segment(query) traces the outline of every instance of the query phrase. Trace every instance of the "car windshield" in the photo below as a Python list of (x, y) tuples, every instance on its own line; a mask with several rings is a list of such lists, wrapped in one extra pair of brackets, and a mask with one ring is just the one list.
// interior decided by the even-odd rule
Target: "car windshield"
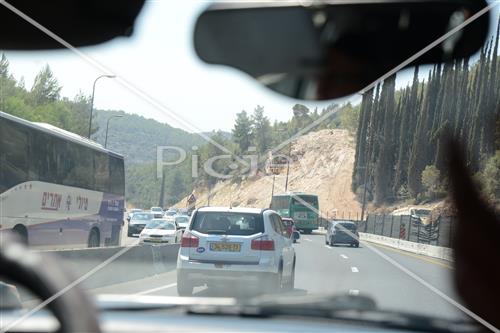
[(176, 228), (174, 224), (168, 221), (164, 220), (156, 220), (154, 219), (148, 223), (145, 227), (145, 229), (152, 229), (171, 230), (175, 230)]
[(145, 213), (134, 213), (132, 217), (133, 220), (143, 221), (147, 221), (153, 219), (153, 214)]
[(429, 210), (420, 209), (416, 209), (415, 211), (414, 209), (414, 214), (416, 215), (425, 216), (429, 216), (431, 213), (431, 211)]
[(189, 221), (189, 217), (175, 217), (175, 221), (180, 224), (181, 223), (188, 223)]
[[(209, 5), (206, 0), (185, 1), (147, 1), (128, 37), (121, 37), (104, 44), (75, 50), (0, 51), (0, 233), (10, 232), (38, 253), (51, 253), (77, 279), (85, 275), (80, 286), (90, 294), (232, 297), (230, 291), (248, 289), (243, 301), (264, 295), (276, 299), (289, 296), (364, 295), (373, 298), (380, 309), (451, 319), (471, 319), (455, 303), (463, 303), (453, 283), (455, 263), (451, 249), (457, 219), (450, 195), (451, 183), (446, 145), (448, 134), (461, 140), (465, 162), (481, 195), (493, 207), (500, 207), (500, 30), (500, 5), (485, 14), (491, 17), (487, 39), (477, 54), (445, 62), (450, 54), (442, 51), (455, 42), (432, 44), (442, 53), (443, 62), (417, 65), (414, 58), (392, 71), (393, 66), (357, 93), (335, 99), (303, 100), (289, 98), (264, 87), (289, 74), (276, 67), (256, 79), (239, 69), (211, 64), (210, 57), (201, 58), (192, 35), (204, 36), (207, 45), (218, 46), (216, 39), (229, 30), (221, 24), (219, 34), (203, 33), (196, 28), (197, 18)], [(290, 55), (300, 53), (299, 63), (313, 76), (326, 59), (316, 57), (315, 44), (300, 44), (299, 26), (256, 20), (254, 28), (271, 25), (273, 33), (285, 30), (288, 43), (277, 64), (296, 64)], [(335, 40), (340, 29), (325, 16), (317, 1), (298, 1), (302, 9), (315, 11), (305, 16), (318, 40)], [(382, 35), (365, 46), (353, 35), (341, 45), (358, 45), (361, 53), (333, 55), (331, 69), (347, 69), (346, 59), (362, 59), (386, 38)], [(264, 51), (278, 48), (257, 31), (232, 40), (234, 53), (251, 40), (263, 40)], [(275, 56), (246, 53), (249, 67), (268, 63)], [(159, 234), (144, 240), (143, 228), (177, 230), (168, 240)], [(470, 14), (461, 13), (442, 24), (457, 28)], [(277, 287), (271, 292), (258, 277), (260, 273), (271, 276)], [(403, 29), (413, 21), (402, 11), (397, 29)], [(296, 91), (303, 88), (302, 71), (297, 68)], [(352, 233), (331, 230), (337, 222)], [(33, 303), (21, 293), (22, 304), (29, 308)], [(481, 245), (487, 257), (493, 242)], [(293, 219), (296, 232), (290, 236), (291, 222), (281, 218)], [(352, 25), (371, 26), (371, 22), (352, 21)], [(293, 1), (272, 10), (296, 5)], [(499, 258), (491, 258), (491, 265), (498, 265)], [(414, 56), (427, 60), (424, 52)], [(235, 26), (244, 24), (237, 16)]]
[(263, 222), (260, 214), (248, 213), (237, 213), (215, 212), (199, 212), (195, 215), (191, 230), (206, 234), (244, 235), (253, 235), (264, 231)]

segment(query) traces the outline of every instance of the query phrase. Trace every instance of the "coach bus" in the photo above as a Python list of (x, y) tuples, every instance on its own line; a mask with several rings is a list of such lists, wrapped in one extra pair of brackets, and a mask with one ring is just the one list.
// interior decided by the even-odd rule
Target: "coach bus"
[(270, 208), (274, 210), (284, 217), (289, 217), (293, 218), (297, 229), (305, 233), (309, 233), (318, 228), (318, 216), (319, 209), (318, 196), (301, 192), (292, 192), (288, 193), (275, 195), (272, 198)]
[(123, 223), (124, 201), (124, 161), (122, 156), (105, 149), (100, 145), (83, 137), (48, 124), (30, 122), (0, 111), (0, 232), (14, 231), (30, 246), (40, 248), (69, 248), (119, 245), (120, 235)]

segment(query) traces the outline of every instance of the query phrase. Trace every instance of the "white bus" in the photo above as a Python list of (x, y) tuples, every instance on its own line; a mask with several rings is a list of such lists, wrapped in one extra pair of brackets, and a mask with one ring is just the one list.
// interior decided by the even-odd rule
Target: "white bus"
[(120, 235), (123, 223), (124, 201), (124, 161), (122, 156), (105, 149), (101, 145), (75, 134), (47, 124), (30, 122), (0, 111), (0, 232), (16, 231), (28, 245), (39, 248), (69, 248), (119, 245)]

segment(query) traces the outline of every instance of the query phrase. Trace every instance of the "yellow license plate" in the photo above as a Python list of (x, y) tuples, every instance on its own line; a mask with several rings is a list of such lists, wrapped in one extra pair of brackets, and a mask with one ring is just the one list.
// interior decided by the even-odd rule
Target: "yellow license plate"
[(154, 238), (149, 239), (150, 242), (162, 242), (162, 239)]
[(215, 243), (210, 243), (210, 249), (211, 251), (230, 252), (240, 252), (241, 250), (241, 244), (239, 243), (235, 243), (217, 242), (213, 242)]

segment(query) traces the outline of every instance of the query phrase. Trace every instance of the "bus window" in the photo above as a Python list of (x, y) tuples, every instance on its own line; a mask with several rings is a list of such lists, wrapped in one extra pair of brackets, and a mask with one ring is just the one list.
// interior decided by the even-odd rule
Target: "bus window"
[(122, 159), (116, 157), (111, 156), (109, 157), (110, 187), (110, 192), (114, 194), (123, 195), (125, 191), (124, 186), (124, 167)]
[(292, 198), (292, 205), (301, 205), (305, 206), (309, 205), (316, 208), (317, 206), (318, 208), (318, 202), (317, 197), (309, 196), (297, 196)]
[(108, 192), (110, 184), (109, 163), (108, 155), (104, 153), (100, 153), (96, 152), (94, 156), (94, 163), (95, 185), (95, 190), (103, 192)]
[(289, 197), (285, 196), (274, 196), (272, 199), (271, 206), (270, 208), (274, 210), (287, 209), (289, 209)]
[(6, 123), (2, 120), (0, 132), (1, 136), (0, 141), (2, 145), (0, 160), (1, 162), (0, 167), (2, 170), (2, 187), (6, 190), (28, 180), (28, 138), (27, 133), (15, 124)]

